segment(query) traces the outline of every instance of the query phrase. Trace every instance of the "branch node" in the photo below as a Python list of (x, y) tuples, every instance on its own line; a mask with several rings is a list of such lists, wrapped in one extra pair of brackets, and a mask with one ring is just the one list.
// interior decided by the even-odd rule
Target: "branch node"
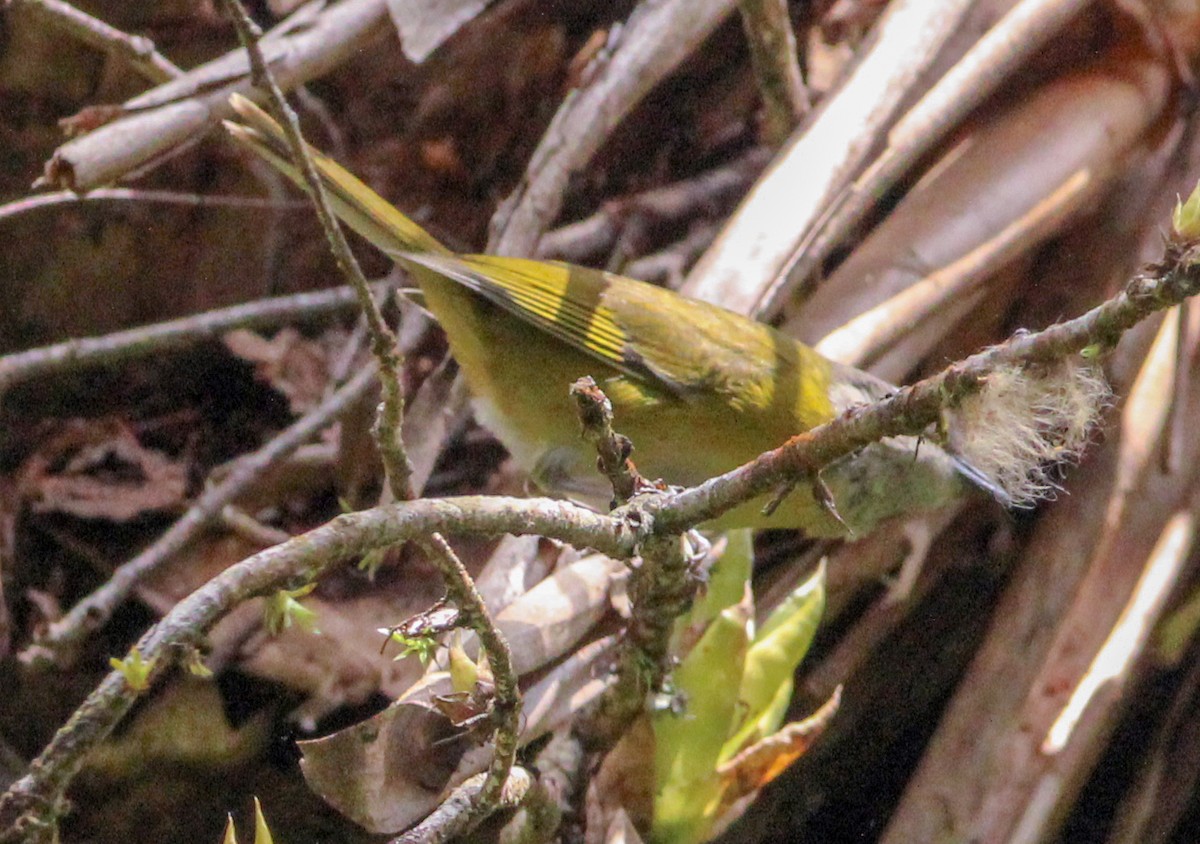
[(598, 454), (597, 469), (608, 478), (614, 491), (613, 508), (625, 504), (641, 491), (657, 487), (641, 477), (630, 457), (633, 451), (633, 445), (629, 438), (615, 431), (612, 426), (613, 410), (611, 402), (590, 376), (584, 376), (571, 385), (569, 392), (575, 402), (582, 428), (582, 437), (595, 447)]

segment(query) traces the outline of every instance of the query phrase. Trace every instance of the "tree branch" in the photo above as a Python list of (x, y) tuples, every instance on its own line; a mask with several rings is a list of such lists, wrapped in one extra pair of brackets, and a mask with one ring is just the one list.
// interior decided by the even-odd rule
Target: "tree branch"
[(152, 40), (143, 36), (133, 36), (113, 27), (61, 0), (5, 0), (5, 5), (10, 8), (25, 9), (47, 23), (69, 34), (82, 42), (119, 58), (152, 83), (161, 83), (180, 77), (184, 72), (157, 50)]

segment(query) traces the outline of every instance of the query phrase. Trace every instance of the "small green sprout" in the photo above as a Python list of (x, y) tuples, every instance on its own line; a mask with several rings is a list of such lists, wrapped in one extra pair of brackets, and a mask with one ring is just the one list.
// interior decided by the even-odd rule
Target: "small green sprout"
[(395, 642), (401, 646), (402, 650), (393, 660), (397, 661), (411, 655), (415, 655), (423, 666), (428, 665), (436, 651), (439, 644), (437, 638), (433, 635), (406, 635), (395, 628), (378, 628), (378, 632), (388, 637), (388, 641)]
[(199, 678), (207, 679), (213, 676), (212, 670), (205, 665), (203, 660), (203, 656), (199, 650), (194, 645), (186, 648), (183, 659), (183, 663), (190, 674)]
[(385, 560), (388, 548), (384, 547), (373, 550), (364, 555), (357, 564), (357, 568), (367, 574), (368, 578), (373, 582), (379, 569)]
[(294, 624), (299, 628), (317, 634), (315, 611), (302, 605), (298, 600), (312, 592), (316, 586), (314, 582), (296, 589), (290, 590), (279, 590), (267, 598), (264, 609), (264, 623), (270, 635), (277, 635)]
[(1172, 226), (1175, 234), (1183, 240), (1192, 241), (1200, 239), (1200, 182), (1185, 201), (1177, 201), (1172, 218)]
[[(254, 844), (273, 844), (273, 836), (262, 812), (261, 805), (256, 796), (254, 800), (255, 810), (255, 833)], [(227, 815), (227, 822), (224, 833), (222, 844), (237, 844), (236, 830), (233, 822), (232, 815)]]
[(476, 687), (480, 673), (480, 666), (473, 661), (466, 652), (462, 645), (460, 630), (456, 630), (449, 649), (449, 670), (453, 692), (472, 692)]
[(148, 661), (144, 660), (138, 648), (134, 647), (124, 659), (110, 658), (109, 663), (112, 668), (121, 673), (130, 689), (137, 692), (142, 692), (147, 690), (149, 686), (149, 677), (155, 666), (158, 658), (153, 658)]

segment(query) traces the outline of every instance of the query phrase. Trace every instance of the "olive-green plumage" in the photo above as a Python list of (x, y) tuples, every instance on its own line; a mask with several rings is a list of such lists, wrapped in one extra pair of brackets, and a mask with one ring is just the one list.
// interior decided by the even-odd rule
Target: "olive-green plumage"
[[(314, 151), (314, 160), (338, 217), (415, 275), (429, 309), (441, 324), (474, 398), (478, 417), (501, 439), (517, 461), (545, 489), (598, 504), (608, 500), (612, 492), (595, 468), (595, 453), (582, 440), (567, 388), (580, 376), (592, 375), (613, 403), (616, 427), (634, 441), (634, 459), (643, 475), (689, 486), (729, 470), (856, 404), (886, 395), (889, 385), (865, 373), (825, 359), (805, 345), (747, 317), (632, 279), (567, 264), (501, 257), (455, 255), (333, 160)], [(937, 505), (961, 490), (960, 466), (941, 449), (925, 444), (914, 457), (915, 442), (906, 438), (878, 443), (826, 469), (823, 476), (834, 495), (839, 514), (856, 533), (868, 531), (880, 519)], [(718, 520), (721, 526), (801, 528), (811, 535), (839, 535), (845, 530), (803, 490), (790, 495), (770, 518), (762, 514), (762, 501), (747, 504)], [(232, 134), (303, 187), (280, 129), (267, 114), (239, 97), (234, 106), (248, 125), (226, 124)]]

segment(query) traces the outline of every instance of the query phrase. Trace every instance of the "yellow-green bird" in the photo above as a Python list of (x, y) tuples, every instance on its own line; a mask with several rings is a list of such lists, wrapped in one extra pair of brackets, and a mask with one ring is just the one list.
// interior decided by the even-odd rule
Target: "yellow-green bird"
[[(744, 463), (855, 405), (885, 397), (894, 388), (874, 376), (828, 359), (770, 327), (733, 312), (637, 280), (563, 263), (483, 255), (457, 256), (341, 166), (314, 149), (314, 161), (337, 216), (416, 277), (428, 309), (441, 325), (471, 391), (477, 418), (498, 436), (516, 461), (546, 491), (599, 506), (611, 499), (611, 489), (596, 469), (596, 452), (584, 441), (567, 388), (581, 376), (592, 375), (613, 403), (616, 428), (633, 440), (635, 461), (643, 476), (693, 486)], [(796, 489), (768, 517), (760, 500), (734, 509), (713, 526), (799, 529), (812, 536), (862, 535), (882, 519), (938, 506), (964, 490), (964, 477), (991, 490), (988, 480), (940, 448), (907, 437), (878, 442), (826, 468), (822, 473), (844, 525), (805, 489)], [(304, 188), (279, 125), (246, 98), (234, 97), (234, 107), (246, 124), (226, 123), (229, 132)]]

